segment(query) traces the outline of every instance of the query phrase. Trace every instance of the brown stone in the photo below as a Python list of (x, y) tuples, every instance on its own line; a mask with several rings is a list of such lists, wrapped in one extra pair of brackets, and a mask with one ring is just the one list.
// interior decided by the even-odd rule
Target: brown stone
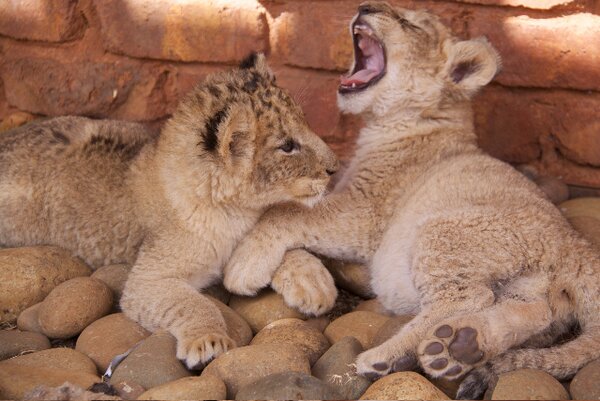
[(307, 319), (305, 322), (308, 325), (318, 330), (318, 331), (322, 333), (331, 322), (330, 318), (326, 316), (319, 316), (321, 317), (316, 317)]
[(223, 400), (226, 396), (226, 387), (223, 381), (216, 377), (211, 375), (204, 375), (200, 377), (195, 376), (183, 378), (154, 387), (140, 395), (137, 399), (146, 400)]
[(520, 369), (513, 371), (501, 374), (495, 386), (491, 391), (491, 400), (569, 400), (569, 394), (559, 381), (544, 371), (532, 369)]
[(332, 322), (326, 329), (324, 333), (328, 340), (333, 344), (347, 336), (351, 336), (356, 338), (360, 342), (364, 349), (368, 349), (375, 335), (379, 330), (390, 318), (373, 312), (362, 311), (358, 311), (343, 315)]
[(82, 14), (77, 8), (77, 0), (38, 0), (36, 1), (0, 1), (0, 34), (20, 39), (24, 39), (53, 42), (59, 42), (71, 39), (80, 35), (86, 24)]
[(370, 285), (371, 278), (368, 269), (365, 265), (350, 263), (346, 263), (339, 261), (331, 260), (327, 260), (326, 265), (334, 278), (336, 285), (364, 298), (372, 298), (374, 295)]
[(184, 61), (229, 62), (240, 60), (252, 51), (263, 51), (268, 49), (268, 29), (265, 12), (261, 8), (258, 2), (252, 1), (239, 2), (233, 7), (223, 0), (214, 0), (199, 2), (158, 2), (151, 0), (141, 0), (133, 2), (125, 2), (118, 0), (109, 0), (95, 4), (101, 24), (101, 29), (104, 46), (110, 51), (136, 57)]
[(117, 306), (122, 295), (123, 289), (129, 273), (131, 266), (124, 264), (115, 264), (101, 267), (94, 271), (91, 277), (102, 281), (113, 291), (115, 307)]
[(0, 399), (22, 399), (25, 394), (37, 387), (42, 385), (50, 387), (57, 387), (67, 382), (85, 389), (91, 386), (92, 384), (102, 382), (99, 376), (85, 372), (80, 372), (71, 370), (29, 366), (5, 362), (0, 365)]
[(113, 295), (109, 287), (102, 281), (88, 277), (79, 277), (67, 281), (56, 287), (46, 298), (39, 309), (39, 323), (43, 333), (52, 338), (66, 339), (81, 333), (88, 325), (109, 313), (113, 303)]
[(124, 381), (137, 383), (146, 389), (150, 389), (159, 385), (192, 375), (176, 357), (176, 341), (174, 337), (166, 332), (162, 331), (154, 334), (147, 338), (138, 346), (116, 367), (110, 380), (112, 384)]
[(271, 323), (263, 328), (251, 341), (250, 345), (265, 344), (279, 344), (284, 347), (288, 345), (293, 345), (299, 348), (307, 357), (311, 366), (313, 365), (330, 346), (329, 342), (319, 330), (310, 326), (300, 319), (291, 318), (289, 319), (282, 319)]
[(42, 334), (38, 333), (15, 330), (0, 330), (0, 360), (7, 359), (20, 354), (25, 353), (42, 350), (50, 348), (50, 343), (47, 337)]
[(293, 372), (284, 372), (267, 376), (245, 386), (240, 389), (236, 395), (235, 400), (336, 400), (341, 398), (334, 389), (318, 379), (305, 373)]
[(202, 375), (213, 375), (223, 380), (227, 387), (227, 398), (232, 400), (240, 388), (257, 380), (272, 374), (292, 371), (310, 374), (310, 366), (304, 353), (293, 345), (283, 347), (279, 344), (262, 344), (260, 345), (251, 345), (233, 349), (215, 359), (203, 370)]
[(401, 315), (392, 317), (381, 326), (374, 335), (371, 343), (369, 348), (373, 348), (381, 344), (389, 339), (399, 332), (402, 327), (412, 320), (414, 316), (410, 315)]
[(255, 333), (257, 333), (270, 323), (285, 318), (303, 318), (302, 314), (294, 309), (286, 305), (282, 296), (269, 289), (263, 291), (255, 297), (232, 296), (229, 305), (236, 312), (247, 322)]
[(76, 345), (76, 349), (91, 358), (98, 368), (98, 372), (105, 372), (114, 357), (127, 351), (135, 345), (150, 335), (150, 333), (137, 323), (129, 319), (122, 313), (116, 313), (104, 317), (95, 321), (85, 328), (78, 338)]
[(39, 307), (41, 306), (41, 302), (31, 306), (20, 313), (17, 319), (17, 326), (19, 330), (40, 333), (42, 333), (42, 329), (39, 324)]
[(315, 364), (312, 368), (312, 375), (320, 379), (336, 390), (342, 399), (354, 400), (361, 396), (371, 383), (367, 378), (356, 373), (354, 366), (357, 357), (364, 349), (355, 337), (344, 337), (328, 349)]
[(600, 400), (600, 360), (595, 360), (582, 368), (575, 376), (571, 382), (569, 389), (573, 400)]
[(231, 308), (215, 298), (207, 295), (207, 296), (219, 309), (225, 321), (227, 333), (232, 340), (234, 340), (237, 346), (244, 346), (249, 344), (253, 336), (252, 330), (249, 325), (243, 317)]
[(70, 348), (60, 348), (54, 348), (42, 350), (12, 358), (4, 362), (0, 362), (0, 367), (4, 363), (16, 364), (20, 366), (39, 367), (60, 370), (68, 370), (96, 375), (98, 373), (94, 362), (84, 354)]
[(141, 385), (132, 381), (122, 381), (111, 385), (116, 391), (119, 397), (125, 400), (133, 400), (138, 399), (138, 397), (146, 391)]
[(393, 316), (393, 313), (385, 309), (384, 307), (378, 299), (371, 299), (365, 300), (360, 302), (354, 310), (355, 311), (366, 311), (378, 313), (378, 314), (388, 316)]
[(57, 247), (41, 246), (37, 247), (28, 247), (0, 249), (0, 303), (2, 307), (0, 311), (0, 322), (14, 322), (21, 311), (43, 300), (56, 286), (65, 281), (78, 276), (88, 276), (92, 272), (85, 264), (65, 250)]
[(373, 383), (360, 398), (362, 400), (448, 400), (449, 398), (440, 390), (422, 376), (414, 372), (399, 372), (384, 377)]

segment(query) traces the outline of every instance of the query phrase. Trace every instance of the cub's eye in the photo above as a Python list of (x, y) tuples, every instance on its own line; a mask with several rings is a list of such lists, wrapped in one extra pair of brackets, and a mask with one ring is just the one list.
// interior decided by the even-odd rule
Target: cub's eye
[(279, 149), (288, 154), (293, 152), (296, 151), (300, 150), (300, 144), (298, 143), (294, 140), (290, 138), (285, 141), (286, 142), (277, 149)]

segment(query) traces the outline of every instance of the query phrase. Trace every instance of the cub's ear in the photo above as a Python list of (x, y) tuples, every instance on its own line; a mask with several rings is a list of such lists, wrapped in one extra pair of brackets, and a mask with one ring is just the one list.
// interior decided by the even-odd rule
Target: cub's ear
[(252, 160), (255, 148), (256, 126), (256, 121), (255, 116), (250, 107), (246, 104), (234, 103), (228, 107), (223, 118), (218, 127), (218, 136), (217, 151), (220, 159), (224, 162), (227, 167), (236, 166)]
[(471, 40), (455, 42), (451, 41), (446, 42), (444, 47), (448, 58), (444, 71), (447, 78), (458, 90), (468, 97), (472, 96), (482, 87), (489, 83), (500, 69), (501, 65), (501, 60), (499, 54), (485, 38), (479, 38)]
[(240, 64), (239, 67), (242, 69), (249, 69), (256, 70), (260, 74), (270, 80), (274, 80), (274, 75), (267, 63), (265, 53), (259, 53), (253, 52), (246, 57)]

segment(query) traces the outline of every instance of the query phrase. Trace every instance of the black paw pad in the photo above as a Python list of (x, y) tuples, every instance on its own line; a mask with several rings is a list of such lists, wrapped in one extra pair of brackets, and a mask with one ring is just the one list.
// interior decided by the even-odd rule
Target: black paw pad
[(434, 343), (430, 343), (425, 349), (424, 352), (428, 355), (436, 355), (442, 352), (443, 350), (443, 346), (441, 343), (437, 342), (432, 342)]
[(466, 327), (458, 330), (455, 338), (449, 346), (449, 351), (453, 358), (463, 363), (470, 364), (474, 364), (480, 361), (483, 357), (483, 351), (480, 350), (476, 339), (478, 334), (476, 330), (470, 327)]
[(416, 358), (411, 355), (406, 355), (394, 361), (392, 365), (392, 372), (408, 371), (412, 370), (417, 366), (417, 362)]
[(433, 369), (439, 370), (445, 368), (448, 364), (448, 359), (444, 358), (437, 358), (439, 359), (435, 359), (429, 366)]
[(460, 374), (462, 371), (462, 367), (458, 365), (456, 365), (451, 368), (445, 373), (445, 376), (454, 376)]
[(439, 338), (447, 338), (453, 335), (453, 329), (448, 325), (441, 325), (433, 334)]
[(390, 366), (386, 363), (384, 362), (380, 362), (372, 365), (373, 368), (378, 371), (384, 371), (388, 369), (389, 367)]

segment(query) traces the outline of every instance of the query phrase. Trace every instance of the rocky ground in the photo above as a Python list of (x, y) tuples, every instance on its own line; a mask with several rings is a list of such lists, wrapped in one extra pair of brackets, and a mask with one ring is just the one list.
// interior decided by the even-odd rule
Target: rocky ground
[[(118, 303), (129, 269), (126, 265), (106, 266), (94, 271), (65, 251), (54, 247), (28, 247), (0, 250), (0, 398), (5, 399), (362, 399), (453, 399), (458, 383), (429, 379), (417, 372), (394, 373), (373, 383), (354, 372), (353, 363), (359, 353), (383, 342), (410, 320), (412, 316), (390, 316), (372, 296), (369, 289), (367, 273), (362, 266), (328, 263), (341, 291), (336, 307), (326, 317), (310, 318), (286, 306), (278, 294), (268, 290), (253, 298), (233, 296), (218, 285), (207, 291), (224, 315), (230, 336), (240, 345), (210, 363), (202, 372), (190, 372), (175, 358), (175, 339), (166, 332), (151, 333), (119, 312)], [(504, 374), (486, 395), (486, 399), (600, 399), (600, 359), (586, 366), (569, 382), (559, 382), (545, 372), (527, 369)], [(575, 227), (600, 248), (600, 198), (582, 198), (565, 201), (569, 191), (559, 182), (538, 178), (531, 171), (523, 169), (547, 191)], [(102, 377), (114, 357), (129, 352), (113, 370), (111, 378)]]

